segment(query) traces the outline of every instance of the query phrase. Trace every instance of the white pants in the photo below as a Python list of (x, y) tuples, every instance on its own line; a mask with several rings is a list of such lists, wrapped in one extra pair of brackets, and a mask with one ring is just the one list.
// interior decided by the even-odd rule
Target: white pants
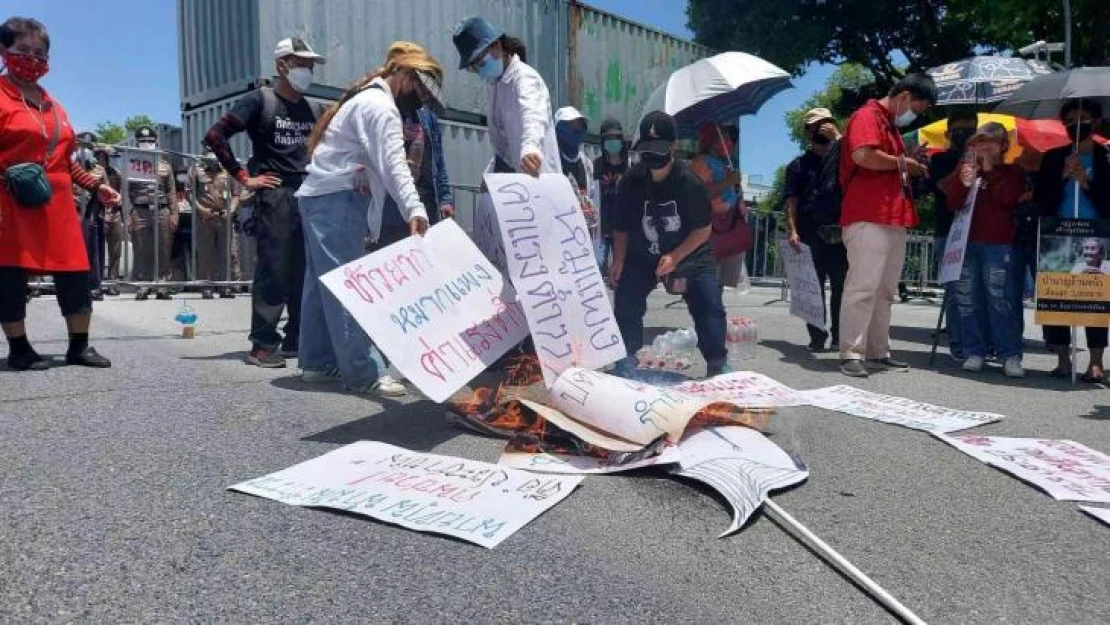
[(907, 232), (904, 228), (857, 221), (843, 229), (843, 240), (847, 250), (849, 266), (842, 299), (840, 323), (840, 359), (845, 360), (879, 359), (889, 357), (889, 331), (892, 305), (898, 294), (898, 286), (905, 259)]

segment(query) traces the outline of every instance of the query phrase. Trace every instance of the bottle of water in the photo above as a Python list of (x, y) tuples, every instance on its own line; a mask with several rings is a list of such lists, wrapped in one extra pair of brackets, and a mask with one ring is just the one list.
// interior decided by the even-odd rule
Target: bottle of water
[(741, 361), (755, 358), (756, 346), (758, 339), (756, 323), (754, 319), (743, 317), (735, 317), (728, 320), (726, 335), (726, 345), (728, 352), (728, 361), (730, 366), (735, 369), (741, 367)]

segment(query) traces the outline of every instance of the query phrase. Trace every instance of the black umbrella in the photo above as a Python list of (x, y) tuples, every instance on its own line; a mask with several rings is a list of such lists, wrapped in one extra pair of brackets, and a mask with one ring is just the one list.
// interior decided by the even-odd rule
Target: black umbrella
[(1010, 57), (977, 56), (928, 69), (927, 73), (934, 78), (937, 88), (937, 104), (944, 105), (989, 103), (1002, 101), (1036, 77), (1053, 73), (1053, 69), (1041, 61)]
[(1063, 105), (1069, 100), (1080, 99), (1088, 99), (1100, 102), (1105, 110), (1110, 110), (1110, 67), (1084, 67), (1041, 76), (1026, 84), (998, 106), (995, 112), (1007, 114), (1026, 119), (1055, 119)]

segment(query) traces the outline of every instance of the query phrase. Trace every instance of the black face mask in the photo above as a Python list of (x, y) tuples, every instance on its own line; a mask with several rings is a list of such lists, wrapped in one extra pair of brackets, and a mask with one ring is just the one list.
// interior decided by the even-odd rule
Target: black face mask
[(958, 151), (964, 150), (968, 141), (976, 133), (975, 129), (963, 128), (951, 132), (950, 139), (950, 144), (952, 148)]
[(1067, 134), (1072, 141), (1083, 141), (1089, 138), (1093, 133), (1093, 122), (1082, 122), (1077, 125), (1075, 124), (1066, 124)]
[(640, 156), (642, 162), (651, 170), (659, 170), (665, 168), (671, 161), (671, 154), (669, 153), (660, 154), (648, 152), (643, 152)]
[(815, 132), (811, 137), (811, 140), (814, 145), (821, 146), (825, 146), (831, 144), (831, 139), (824, 135), (819, 132)]
[(397, 106), (400, 111), (404, 113), (411, 113), (416, 111), (422, 107), (422, 101), (418, 94), (414, 91), (410, 91), (409, 93), (398, 96), (395, 100)]

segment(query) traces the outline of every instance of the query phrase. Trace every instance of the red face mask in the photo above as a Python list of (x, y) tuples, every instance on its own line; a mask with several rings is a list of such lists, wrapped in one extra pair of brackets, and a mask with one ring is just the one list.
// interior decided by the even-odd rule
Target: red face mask
[(8, 72), (17, 79), (27, 82), (35, 83), (49, 72), (49, 64), (47, 59), (27, 54), (8, 52), (3, 55), (4, 62)]

